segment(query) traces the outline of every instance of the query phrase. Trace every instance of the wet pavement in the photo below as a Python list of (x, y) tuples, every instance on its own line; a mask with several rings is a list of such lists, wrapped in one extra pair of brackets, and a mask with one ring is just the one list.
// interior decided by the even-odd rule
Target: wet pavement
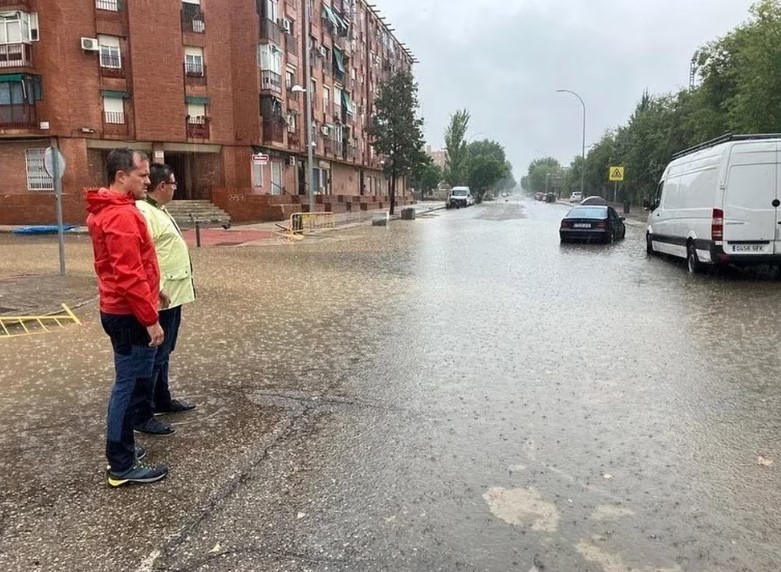
[[(207, 248), (193, 251), (200, 300), (188, 307), (172, 370), (174, 391), (199, 403), (199, 409), (172, 420), (178, 432), (169, 438), (144, 438), (152, 462), (168, 461), (173, 471), (166, 481), (145, 487), (109, 491), (104, 483), (103, 424), (111, 373), (110, 349), (90, 304), (79, 311), (85, 326), (0, 343), (0, 450), (6, 470), (0, 501), (0, 570), (342, 571), (397, 570), (531, 570), (535, 561), (547, 572), (772, 571), (781, 569), (781, 524), (779, 462), (779, 281), (741, 274), (690, 277), (682, 264), (645, 255), (642, 225), (629, 225), (627, 240), (609, 246), (559, 245), (557, 231), (565, 205), (497, 202), (382, 227), (360, 227), (289, 245)], [(47, 263), (30, 243), (6, 243), (0, 237), (0, 248), (40, 273)], [(73, 273), (87, 277), (91, 263), (88, 239), (68, 238)]]

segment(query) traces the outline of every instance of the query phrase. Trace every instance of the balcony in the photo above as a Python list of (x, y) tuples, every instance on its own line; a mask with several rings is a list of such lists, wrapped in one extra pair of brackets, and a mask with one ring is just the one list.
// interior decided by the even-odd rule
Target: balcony
[(282, 76), (279, 74), (269, 70), (261, 70), (261, 91), (270, 91), (276, 93), (281, 93), (282, 80)]
[(201, 34), (205, 33), (205, 19), (204, 14), (196, 4), (183, 4), (184, 7), (181, 12), (181, 22), (183, 32), (197, 33)]
[(104, 137), (127, 137), (128, 133), (128, 127), (126, 114), (123, 112), (114, 112), (104, 111), (103, 124), (103, 133)]
[(205, 140), (210, 138), (210, 118), (203, 116), (188, 116), (186, 122), (186, 136), (190, 139), (201, 139)]
[(262, 127), (262, 141), (265, 143), (283, 143), (284, 141), (285, 125), (281, 118), (275, 118), (274, 117), (267, 119), (263, 118)]
[(0, 129), (37, 129), (38, 125), (36, 109), (34, 104), (0, 104)]
[(13, 43), (11, 44), (0, 44), (0, 68), (7, 68), (28, 67), (32, 65), (32, 49), (30, 44), (22, 43)]
[(205, 86), (207, 83), (206, 66), (202, 63), (185, 63), (184, 68), (185, 78), (187, 85)]
[(117, 53), (108, 53), (104, 52), (100, 54), (100, 73), (101, 77), (114, 78), (124, 78), (125, 74), (121, 64), (121, 56)]
[(29, 0), (0, 0), (0, 8), (20, 8), (28, 9), (30, 8), (30, 4)]
[(278, 45), (282, 45), (282, 31), (276, 22), (272, 21), (265, 17), (261, 17), (260, 34), (260, 39), (270, 41)]

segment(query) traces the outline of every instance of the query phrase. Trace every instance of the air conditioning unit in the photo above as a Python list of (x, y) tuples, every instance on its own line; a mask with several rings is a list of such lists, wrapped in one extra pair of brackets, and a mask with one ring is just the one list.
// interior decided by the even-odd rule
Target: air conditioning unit
[(82, 37), (80, 38), (81, 48), (83, 51), (92, 52), (99, 52), (100, 48), (97, 38)]
[(330, 128), (327, 126), (323, 126), (321, 129), (321, 133), (326, 136), (330, 134)]
[(283, 18), (279, 20), (279, 24), (282, 29), (285, 33), (290, 33), (291, 31), (291, 24), (290, 20)]
[(296, 166), (296, 157), (291, 155), (289, 158), (289, 165), (292, 166)]
[(327, 48), (324, 46), (320, 46), (319, 49), (319, 53), (322, 58), (326, 57), (327, 53)]

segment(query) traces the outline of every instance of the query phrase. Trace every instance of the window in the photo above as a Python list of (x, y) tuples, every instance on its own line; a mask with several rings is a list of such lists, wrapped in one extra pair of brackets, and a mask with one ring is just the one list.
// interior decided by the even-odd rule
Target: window
[(254, 162), (252, 164), (252, 183), (254, 187), (263, 187), (264, 182), (263, 171), (263, 166)]
[(285, 82), (286, 87), (289, 91), (292, 88), (295, 83), (295, 70), (293, 69), (288, 68), (286, 71), (286, 75)]
[(188, 123), (193, 124), (201, 124), (205, 123), (206, 113), (206, 104), (198, 104), (188, 103), (187, 106)]
[(293, 133), (297, 132), (297, 123), (296, 114), (293, 112), (288, 112), (286, 117), (287, 127), (288, 132)]
[[(0, 19), (0, 44), (9, 44), (28, 43), (33, 40), (33, 34), (36, 40), (38, 36), (37, 27), (37, 14), (32, 14), (20, 11), (14, 12), (6, 12)], [(32, 34), (31, 18), (36, 32)]]
[(279, 48), (272, 44), (262, 44), (258, 46), (258, 60), (261, 70), (266, 71), (271, 71), (277, 74), (281, 75), (282, 59), (282, 54)]
[(191, 76), (205, 76), (204, 58), (203, 49), (204, 48), (187, 46), (185, 49), (185, 74)]
[(279, 16), (278, 4), (278, 0), (266, 0), (266, 15), (267, 19), (272, 20), (270, 21), (276, 22)]
[(121, 69), (122, 65), (121, 61), (120, 38), (115, 36), (99, 35), (98, 37), (98, 41), (100, 48), (100, 66), (104, 68)]
[(22, 82), (9, 82), (7, 83), (0, 83), (0, 105), (7, 105), (22, 104), (26, 102), (25, 91)]
[(46, 172), (44, 166), (44, 158), (45, 148), (34, 148), (25, 150), (26, 168), (28, 190), (53, 190), (54, 187), (52, 178)]
[(324, 108), (327, 112), (329, 106), (330, 100), (330, 90), (328, 87), (324, 87), (323, 90), (323, 102)]
[(104, 123), (109, 124), (125, 124), (124, 101), (122, 98), (110, 97), (103, 96)]
[(101, 10), (112, 11), (119, 11), (119, 0), (96, 0), (96, 8)]
[(281, 162), (277, 161), (271, 161), (271, 194), (277, 195), (282, 194), (283, 190), (282, 183), (282, 166)]

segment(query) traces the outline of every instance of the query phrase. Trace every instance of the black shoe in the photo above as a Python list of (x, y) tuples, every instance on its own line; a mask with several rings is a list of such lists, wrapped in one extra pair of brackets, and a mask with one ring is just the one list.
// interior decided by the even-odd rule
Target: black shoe
[(172, 435), (176, 430), (170, 425), (153, 418), (151, 418), (145, 422), (134, 427), (135, 432), (153, 435)]
[[(146, 449), (140, 444), (137, 443), (134, 445), (135, 449), (135, 459), (137, 463), (146, 457), (147, 453)], [(111, 467), (109, 463), (106, 468), (107, 473), (111, 471)]]
[(127, 471), (118, 474), (111, 472), (107, 473), (107, 484), (112, 487), (118, 487), (123, 485), (132, 483), (141, 484), (146, 484), (158, 481), (166, 477), (168, 473), (167, 467), (163, 466), (146, 466), (137, 461), (134, 466)]
[(189, 411), (196, 409), (196, 405), (184, 400), (176, 399), (172, 399), (169, 406), (166, 408), (155, 408), (154, 413), (156, 415), (168, 414), (173, 413), (177, 413)]

